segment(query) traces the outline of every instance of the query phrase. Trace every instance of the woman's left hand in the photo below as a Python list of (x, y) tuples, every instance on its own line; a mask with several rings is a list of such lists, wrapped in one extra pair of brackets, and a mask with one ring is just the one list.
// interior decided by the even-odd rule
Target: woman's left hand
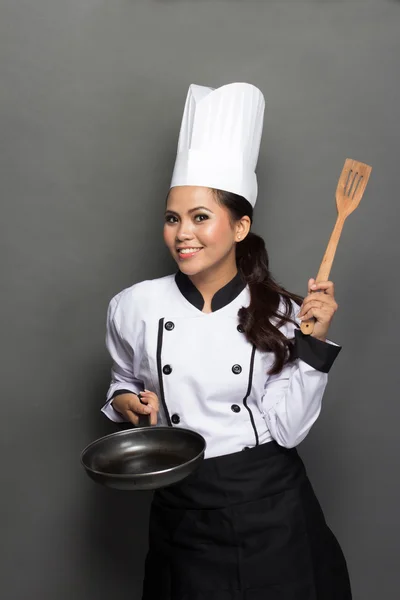
[(334, 315), (338, 307), (334, 295), (334, 284), (330, 281), (316, 283), (314, 279), (310, 279), (308, 283), (309, 294), (304, 300), (300, 310), (297, 316), (303, 321), (305, 321), (314, 317), (316, 320), (312, 336), (326, 342), (327, 333)]

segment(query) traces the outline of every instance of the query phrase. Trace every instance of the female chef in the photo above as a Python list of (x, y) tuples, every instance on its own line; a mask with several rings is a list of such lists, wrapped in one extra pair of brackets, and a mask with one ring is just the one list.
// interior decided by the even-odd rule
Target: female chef
[[(309, 283), (309, 295), (303, 300), (279, 286), (271, 276), (264, 241), (250, 231), (257, 194), (256, 168), (263, 124), (264, 97), (253, 85), (237, 83), (214, 89), (191, 85), (189, 89), (181, 126), (176, 161), (166, 205), (164, 240), (179, 268), (177, 274), (138, 283), (116, 295), (108, 305), (107, 346), (113, 361), (112, 380), (103, 412), (114, 421), (130, 421), (136, 425), (140, 414), (150, 414), (151, 423), (193, 429), (207, 440), (206, 458), (198, 470), (180, 483), (155, 492), (151, 509), (148, 551), (142, 600), (350, 600), (351, 592), (345, 559), (337, 541), (327, 524), (296, 449), (319, 415), (328, 372), (341, 348), (326, 339), (336, 307), (333, 282)], [(313, 336), (304, 336), (299, 328), (300, 319), (316, 318)]]

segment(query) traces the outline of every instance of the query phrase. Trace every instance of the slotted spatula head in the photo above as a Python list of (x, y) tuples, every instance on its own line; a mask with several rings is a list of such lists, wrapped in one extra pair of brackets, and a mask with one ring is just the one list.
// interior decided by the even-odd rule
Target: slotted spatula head
[(346, 159), (342, 172), (339, 179), (336, 194), (336, 202), (339, 215), (345, 218), (355, 210), (360, 202), (366, 187), (372, 169), (369, 165), (350, 159)]

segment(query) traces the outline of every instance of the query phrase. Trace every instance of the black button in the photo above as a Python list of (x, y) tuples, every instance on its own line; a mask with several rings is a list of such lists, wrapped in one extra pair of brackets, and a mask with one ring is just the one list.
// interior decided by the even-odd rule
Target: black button
[(239, 413), (241, 409), (239, 405), (234, 404), (231, 406), (231, 410), (236, 413)]
[(242, 325), (239, 324), (237, 327), (237, 331), (240, 333), (244, 333), (244, 329), (243, 329)]
[(247, 447), (242, 448), (242, 451), (245, 451), (250, 449), (250, 447), (245, 446)]
[(175, 326), (173, 322), (169, 321), (165, 323), (165, 328), (167, 331), (171, 331), (173, 330)]
[(232, 372), (235, 374), (240, 374), (242, 371), (242, 367), (240, 365), (236, 364), (232, 366)]
[(171, 422), (174, 424), (178, 424), (180, 423), (180, 419), (179, 415), (175, 414), (173, 414), (171, 418)]
[(163, 368), (163, 372), (166, 376), (167, 375), (171, 374), (172, 370), (172, 367), (169, 365), (165, 365)]

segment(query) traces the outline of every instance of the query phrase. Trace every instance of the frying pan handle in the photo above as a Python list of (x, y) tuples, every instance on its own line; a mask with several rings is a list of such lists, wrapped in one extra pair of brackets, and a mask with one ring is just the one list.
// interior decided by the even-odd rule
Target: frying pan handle
[[(151, 426), (150, 421), (150, 417), (149, 413), (148, 415), (143, 414), (145, 415), (139, 415), (138, 418), (139, 418), (138, 427), (149, 427)], [(139, 399), (142, 404), (146, 404), (143, 402), (142, 401), (141, 396), (139, 392), (138, 397)]]

